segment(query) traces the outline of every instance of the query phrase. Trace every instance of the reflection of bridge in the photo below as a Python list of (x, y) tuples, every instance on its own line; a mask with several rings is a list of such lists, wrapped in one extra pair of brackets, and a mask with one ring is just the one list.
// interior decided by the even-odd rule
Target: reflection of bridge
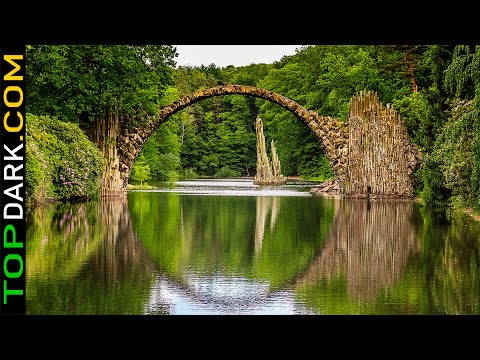
[(391, 288), (400, 278), (406, 267), (410, 255), (419, 252), (419, 242), (415, 235), (415, 229), (411, 223), (413, 212), (413, 205), (408, 202), (380, 202), (360, 200), (337, 201), (336, 216), (322, 250), (304, 273), (294, 281), (294, 287), (314, 283), (322, 279), (328, 280), (345, 276), (349, 295), (360, 300), (373, 300), (377, 295), (379, 291)]
[[(151, 312), (178, 311), (196, 309), (206, 313), (216, 312), (225, 313), (269, 312), (275, 303), (285, 312), (306, 312), (304, 308), (295, 303), (294, 295), (297, 288), (323, 280), (329, 281), (341, 277), (346, 278), (348, 294), (351, 298), (366, 301), (373, 301), (380, 291), (389, 289), (400, 279), (406, 267), (410, 255), (419, 251), (418, 241), (415, 237), (415, 230), (411, 222), (413, 211), (413, 204), (409, 202), (380, 202), (361, 200), (349, 200), (336, 202), (336, 214), (322, 249), (304, 271), (289, 280), (278, 290), (273, 291), (268, 284), (237, 277), (227, 277), (220, 274), (212, 276), (205, 276), (184, 272), (176, 278), (159, 273), (158, 265), (149, 258), (133, 229), (126, 202), (104, 203), (108, 208), (105, 214), (116, 214), (109, 229), (116, 229), (109, 238), (111, 250), (97, 255), (91, 264), (107, 277), (111, 277), (107, 282), (114, 283), (122, 277), (121, 273), (135, 271), (137, 281), (145, 281), (145, 276), (150, 279), (150, 298), (143, 311)], [(281, 198), (266, 198), (257, 202), (257, 213), (255, 241), (255, 253), (261, 252), (263, 234), (268, 223), (266, 219), (270, 215), (270, 227), (275, 227), (274, 223), (279, 211)], [(279, 294), (289, 301), (281, 303)], [(112, 206), (119, 207), (115, 211)]]
[[(346, 122), (323, 116), (306, 109), (296, 102), (284, 96), (271, 91), (251, 86), (239, 85), (226, 85), (202, 90), (182, 98), (160, 109), (156, 116), (146, 118), (146, 126), (129, 128), (131, 122), (127, 119), (109, 118), (104, 120), (105, 128), (87, 132), (91, 140), (99, 144), (106, 160), (106, 168), (103, 179), (102, 195), (125, 194), (134, 160), (138, 156), (146, 141), (156, 129), (172, 115), (201, 100), (216, 96), (233, 95), (245, 95), (263, 99), (279, 105), (292, 113), (314, 133), (330, 163), (343, 195), (350, 197), (408, 197), (413, 192), (410, 177), (419, 160), (418, 149), (410, 142), (405, 126), (397, 113), (390, 107), (384, 108), (376, 95), (372, 91), (352, 97)], [(105, 140), (106, 132), (114, 138)]]

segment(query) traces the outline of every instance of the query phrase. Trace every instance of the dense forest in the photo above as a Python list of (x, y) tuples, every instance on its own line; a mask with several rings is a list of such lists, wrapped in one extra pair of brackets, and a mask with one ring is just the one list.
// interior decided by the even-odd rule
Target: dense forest
[[(99, 121), (105, 113), (115, 108), (120, 115), (134, 117), (139, 110), (155, 113), (155, 105), (164, 105), (200, 89), (230, 83), (256, 86), (277, 92), (324, 116), (333, 116), (345, 122), (351, 96), (362, 90), (375, 90), (383, 104), (389, 103), (402, 115), (412, 140), (422, 150), (422, 165), (414, 175), (416, 194), (427, 204), (436, 206), (448, 204), (458, 206), (480, 208), (480, 46), (428, 45), (332, 45), (304, 46), (291, 56), (286, 56), (272, 64), (253, 64), (242, 67), (227, 66), (175, 67), (175, 49), (169, 46), (90, 46), (32, 46), (27, 48), (27, 111), (35, 116), (45, 116), (68, 122), (78, 123), (81, 130)], [(147, 179), (163, 181), (200, 176), (230, 177), (254, 175), (256, 162), (255, 141), (255, 117), (262, 117), (268, 144), (274, 138), (284, 175), (324, 181), (333, 175), (317, 140), (307, 127), (286, 110), (267, 101), (243, 96), (233, 95), (207, 99), (193, 105), (172, 117), (149, 138), (134, 166), (131, 180), (140, 182)], [(35, 127), (27, 119), (28, 142), (36, 143)], [(69, 198), (72, 194), (60, 191), (64, 183), (56, 181), (57, 198)], [(36, 181), (27, 174), (27, 192), (34, 194)], [(27, 171), (31, 162), (31, 149), (27, 148)], [(58, 178), (58, 174), (51, 172), (51, 178)], [(43, 154), (48, 163), (48, 154)]]

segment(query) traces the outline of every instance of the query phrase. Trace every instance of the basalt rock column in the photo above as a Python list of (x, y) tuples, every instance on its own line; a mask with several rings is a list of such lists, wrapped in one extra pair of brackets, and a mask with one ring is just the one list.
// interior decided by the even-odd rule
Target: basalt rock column
[(119, 125), (120, 120), (116, 111), (110, 110), (103, 114), (93, 123), (85, 129), (86, 136), (94, 143), (98, 145), (104, 159), (104, 166), (101, 184), (100, 195), (109, 197), (126, 195), (126, 185), (122, 179), (121, 164), (117, 146), (117, 140), (120, 126)]
[(378, 97), (374, 91), (361, 93), (351, 98), (348, 118), (349, 130), (346, 180), (343, 190), (344, 196), (348, 198), (407, 198), (413, 195), (411, 176), (420, 160), (420, 152), (410, 140), (405, 125), (397, 112), (388, 105), (385, 109), (381, 104)]
[(261, 119), (257, 117), (256, 121), (257, 161), (257, 172), (255, 177), (254, 184), (261, 185), (279, 185), (286, 182), (286, 178), (281, 173), (281, 169), (280, 162), (272, 140), (272, 146), (273, 162), (270, 162), (267, 151), (263, 129), (263, 123)]
[(282, 183), (286, 182), (286, 178), (283, 175), (281, 171), (281, 166), (279, 158), (275, 147), (273, 139), (271, 143), (272, 159), (272, 170), (274, 179), (278, 179), (278, 183)]

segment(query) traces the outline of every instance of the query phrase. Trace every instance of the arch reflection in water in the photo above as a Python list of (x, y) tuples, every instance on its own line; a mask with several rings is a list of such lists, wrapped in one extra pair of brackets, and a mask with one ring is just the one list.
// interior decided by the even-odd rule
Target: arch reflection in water
[(255, 196), (257, 189), (248, 196), (181, 195), (173, 192), (130, 193), (128, 200), (112, 199), (81, 204), (50, 205), (29, 209), (27, 220), (27, 313), (32, 314), (171, 314), (210, 313), (263, 314), (280, 313), (401, 314), (406, 313), (429, 314), (480, 314), (479, 224), (466, 218), (447, 219), (412, 203), (346, 201), (299, 196), (281, 196), (281, 189), (277, 189), (275, 197)]
[[(169, 308), (174, 313), (181, 311), (192, 312), (192, 307), (203, 313), (305, 313), (294, 300), (293, 289), (283, 289), (297, 274), (305, 269), (314, 257), (323, 241), (333, 218), (333, 202), (319, 202), (310, 197), (300, 196), (286, 197), (238, 196), (232, 197), (187, 195), (153, 192), (131, 195), (129, 204), (135, 230), (150, 255), (158, 265), (159, 269), (167, 277), (159, 277), (153, 288), (148, 312), (155, 312), (156, 304), (162, 304), (159, 309)], [(157, 214), (153, 223), (151, 217), (143, 216), (143, 209), (149, 209), (151, 214)], [(176, 299), (181, 302), (167, 305), (167, 299)]]
[(314, 314), (301, 303), (296, 301), (294, 292), (290, 290), (281, 290), (270, 292), (268, 284), (260, 283), (243, 278), (218, 276), (195, 278), (188, 279), (192, 287), (183, 287), (162, 274), (157, 280), (151, 290), (150, 299), (145, 309), (145, 313), (150, 314), (166, 313), (173, 314), (205, 314), (209, 315), (220, 314), (252, 314), (265, 315)]

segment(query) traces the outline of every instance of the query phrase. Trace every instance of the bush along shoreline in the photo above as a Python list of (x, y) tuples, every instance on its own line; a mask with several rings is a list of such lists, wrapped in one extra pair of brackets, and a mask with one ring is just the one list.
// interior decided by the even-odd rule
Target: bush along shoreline
[(70, 202), (83, 201), (97, 197), (99, 193), (103, 168), (103, 161), (101, 153), (97, 146), (90, 141), (77, 124), (64, 122), (54, 117), (44, 116), (37, 116), (27, 112), (26, 121), (27, 136), (26, 157), (26, 203), (35, 205), (50, 202), (59, 201)]

